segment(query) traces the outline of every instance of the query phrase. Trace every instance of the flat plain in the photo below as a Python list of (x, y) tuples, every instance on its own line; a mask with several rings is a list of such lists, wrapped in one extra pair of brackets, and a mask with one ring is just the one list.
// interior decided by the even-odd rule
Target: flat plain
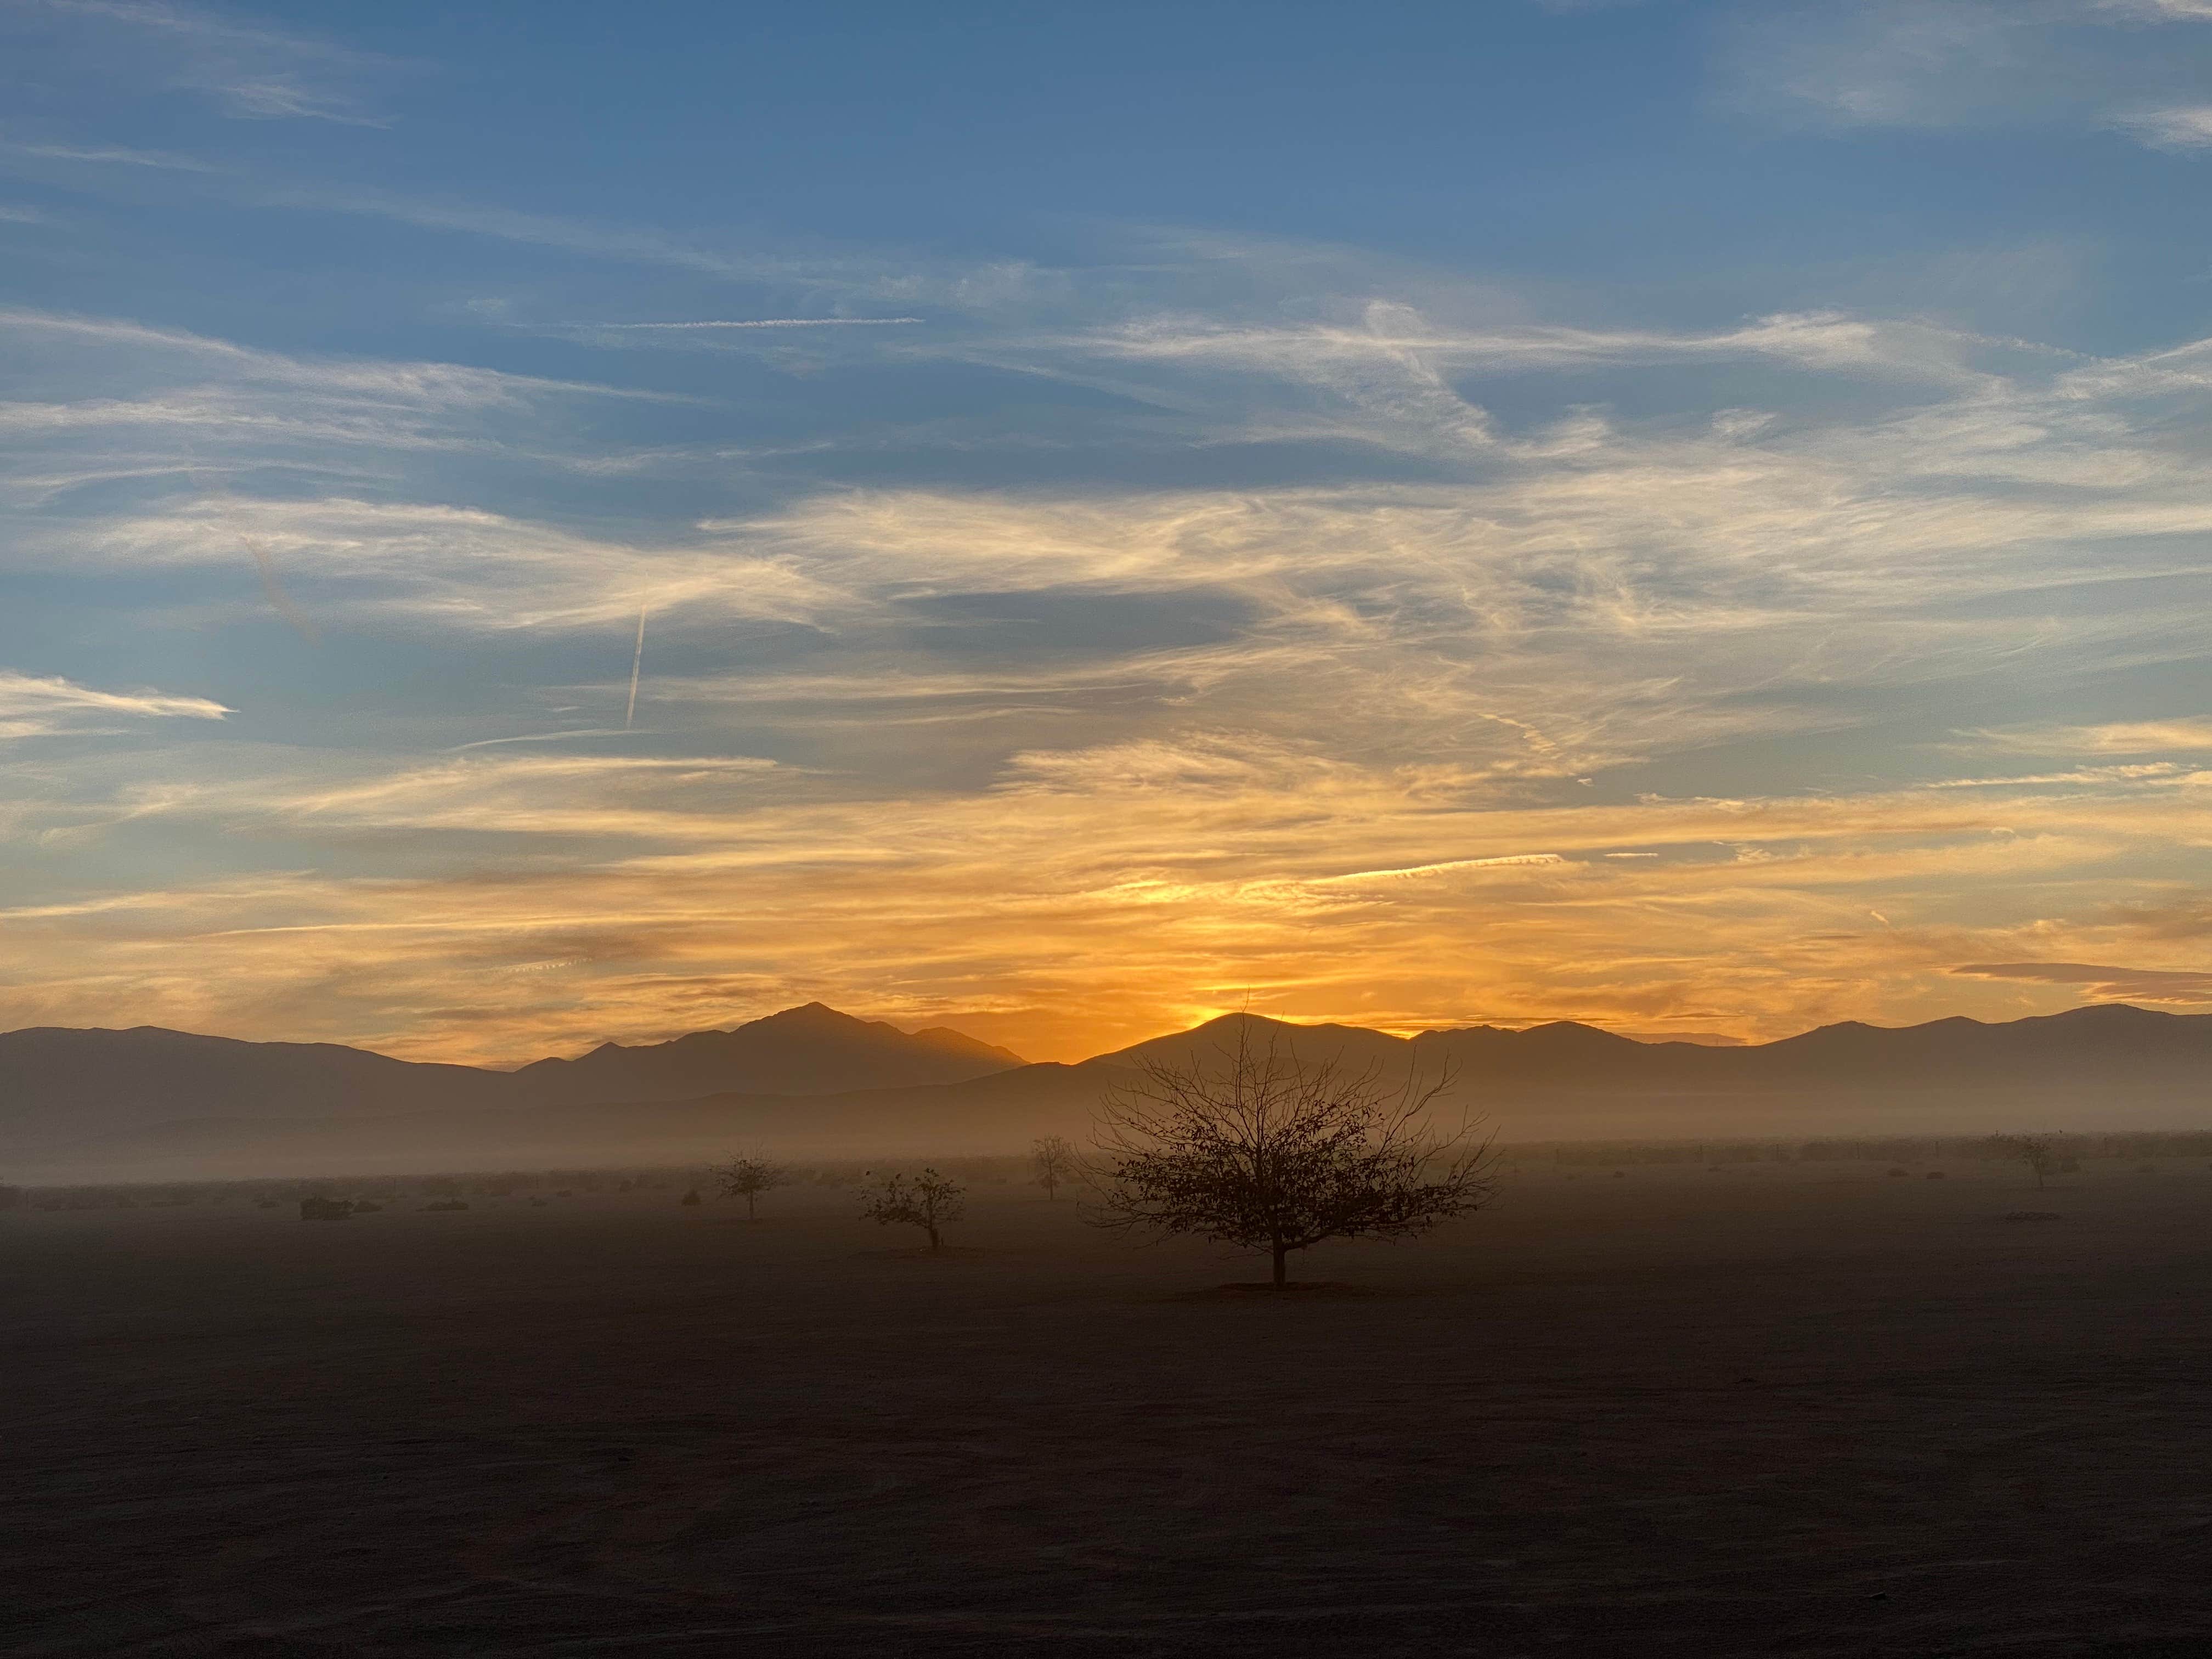
[(854, 1220), (851, 1194), (811, 1187), (774, 1193), (750, 1224), (728, 1202), (685, 1209), (669, 1189), (423, 1211), (421, 1199), (337, 1224), (231, 1203), (0, 1216), (0, 1312), (7, 1380), (0, 1447), (0, 1585), (14, 1656), (647, 1655), (2203, 1655), (2212, 1633), (2212, 1170), (2176, 1160), (2154, 1174), (2100, 1164), (2042, 1192), (2003, 1168), (1925, 1174), (1788, 1164), (1514, 1173), (1494, 1207), (1413, 1245), (1330, 1247), (1297, 1261), (1297, 1273), (1338, 1288), (1284, 1298), (1224, 1291), (1258, 1265), (1218, 1247), (1131, 1245), (1018, 1186), (978, 1188), (945, 1257)]

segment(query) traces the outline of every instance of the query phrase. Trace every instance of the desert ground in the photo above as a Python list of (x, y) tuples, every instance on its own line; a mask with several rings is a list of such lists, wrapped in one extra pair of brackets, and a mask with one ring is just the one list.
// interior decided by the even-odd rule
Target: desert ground
[(239, 1200), (0, 1215), (6, 1376), (0, 1582), (13, 1656), (642, 1655), (2203, 1655), (2212, 1641), (2212, 1174), (2203, 1160), (2096, 1166), (2041, 1191), (2003, 1165), (1894, 1176), (1878, 1166), (1512, 1170), (1494, 1206), (1414, 1245), (1328, 1247), (1295, 1263), (1320, 1289), (1279, 1299), (1223, 1289), (1262, 1270), (1217, 1246), (1132, 1246), (1019, 1184), (978, 1185), (945, 1256), (856, 1221), (852, 1193), (811, 1186), (770, 1194), (756, 1224), (727, 1200), (682, 1207), (674, 1188), (489, 1198), (433, 1212), (422, 1194), (337, 1224)]

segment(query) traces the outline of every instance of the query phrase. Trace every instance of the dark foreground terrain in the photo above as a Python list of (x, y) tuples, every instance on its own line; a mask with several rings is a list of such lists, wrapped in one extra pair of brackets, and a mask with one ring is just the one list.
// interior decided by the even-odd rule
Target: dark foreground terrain
[(1521, 1173), (1497, 1208), (1420, 1245), (1317, 1252), (1300, 1270), (1364, 1291), (1277, 1300), (1218, 1292), (1247, 1264), (1204, 1248), (1132, 1249), (1015, 1187), (981, 1189), (957, 1240), (976, 1252), (931, 1260), (849, 1218), (850, 1195), (812, 1188), (773, 1194), (756, 1225), (659, 1192), (397, 1209), (319, 1225), (245, 1205), (0, 1216), (5, 1390), (0, 1407), (0, 1646), (12, 1656), (959, 1654), (2200, 1655), (2212, 1650), (2212, 1172), (2177, 1163), (2154, 1176), (2101, 1168), (2039, 1193), (2009, 1172), (1954, 1170), (1947, 1181), (1797, 1168)]

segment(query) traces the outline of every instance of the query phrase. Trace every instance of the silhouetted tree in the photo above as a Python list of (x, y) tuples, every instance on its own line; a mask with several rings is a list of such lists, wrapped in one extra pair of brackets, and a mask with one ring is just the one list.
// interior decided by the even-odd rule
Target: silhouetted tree
[(2054, 1137), (2041, 1135), (1998, 1135), (1991, 1138), (1991, 1145), (2002, 1154), (2026, 1163), (2033, 1173), (2039, 1190), (2044, 1189), (2048, 1176), (2059, 1167), (2060, 1155)]
[(747, 1201), (749, 1219), (755, 1217), (757, 1195), (787, 1183), (790, 1177), (785, 1169), (761, 1159), (740, 1158), (710, 1170), (725, 1197), (742, 1197)]
[(1079, 1167), (1077, 1152), (1073, 1145), (1062, 1136), (1049, 1135), (1036, 1139), (1032, 1145), (1031, 1158), (1035, 1182), (1046, 1189), (1048, 1198), (1056, 1199), (1056, 1188), (1073, 1177)]
[(963, 1216), (962, 1188), (929, 1166), (913, 1177), (898, 1171), (879, 1176), (868, 1171), (861, 1194), (861, 1217), (881, 1224), (909, 1224), (925, 1230), (933, 1252), (942, 1249), (941, 1228)]
[(1085, 1218), (1100, 1226), (1196, 1236), (1269, 1252), (1275, 1285), (1285, 1284), (1287, 1255), (1332, 1238), (1410, 1237), (1483, 1205), (1494, 1189), (1495, 1158), (1489, 1140), (1474, 1141), (1468, 1125), (1446, 1136), (1428, 1127), (1427, 1109), (1450, 1087), (1449, 1073), (1432, 1085), (1389, 1084), (1374, 1069), (1350, 1075), (1333, 1063), (1306, 1066), (1272, 1046), (1261, 1054), (1243, 1034), (1225, 1070), (1146, 1061), (1138, 1081), (1109, 1092), (1096, 1143), (1100, 1152)]
[(696, 1188), (687, 1189), (679, 1200), (679, 1206), (700, 1206), (703, 1201), (702, 1196)]

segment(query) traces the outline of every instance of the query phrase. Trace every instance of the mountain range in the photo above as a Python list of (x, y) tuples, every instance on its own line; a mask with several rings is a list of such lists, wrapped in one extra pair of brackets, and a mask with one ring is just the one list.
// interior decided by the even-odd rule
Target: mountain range
[(143, 1027), (123, 1030), (37, 1028), (0, 1034), (0, 1155), (12, 1167), (246, 1172), (268, 1168), (536, 1165), (704, 1156), (737, 1139), (799, 1153), (1017, 1150), (1036, 1132), (1082, 1133), (1105, 1093), (1151, 1062), (1220, 1066), (1239, 1042), (1393, 1076), (1453, 1077), (1452, 1101), (1521, 1139), (1681, 1133), (1797, 1134), (1877, 1126), (1907, 1133), (2125, 1115), (2127, 1127), (2212, 1119), (2212, 1016), (2179, 1016), (2112, 1004), (1995, 1024), (1954, 1018), (1900, 1029), (1844, 1022), (1773, 1042), (1729, 1047), (1635, 1040), (1568, 1021), (1517, 1030), (1474, 1025), (1402, 1037), (1350, 1025), (1298, 1025), (1235, 1014), (1073, 1065), (1038, 1064), (944, 1027), (909, 1032), (812, 1003), (726, 1030), (535, 1062), (511, 1071), (401, 1060), (343, 1045), (247, 1042)]

